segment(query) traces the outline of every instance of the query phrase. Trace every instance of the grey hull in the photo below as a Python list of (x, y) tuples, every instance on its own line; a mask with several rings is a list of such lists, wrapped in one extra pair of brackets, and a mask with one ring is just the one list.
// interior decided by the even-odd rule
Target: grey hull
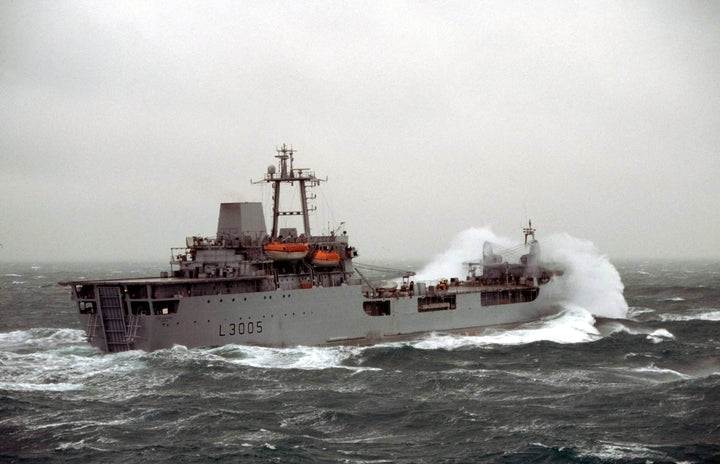
[[(485, 327), (503, 326), (535, 320), (554, 311), (552, 306), (541, 294), (534, 301), (481, 307), (480, 293), (458, 294), (456, 309), (418, 313), (416, 297), (407, 296), (389, 299), (390, 315), (371, 316), (363, 310), (364, 297), (359, 286), (341, 286), (341, 287), (301, 289), (251, 293), (188, 297), (181, 298), (174, 314), (136, 316), (131, 336), (126, 336), (129, 349), (155, 350), (180, 345), (188, 347), (213, 347), (228, 344), (254, 345), (270, 347), (340, 345), (364, 345), (408, 339), (430, 332), (474, 333)], [(107, 329), (92, 326), (102, 324), (100, 314), (80, 314), (81, 321), (88, 330), (92, 344), (106, 351), (114, 351), (108, 348)], [(127, 335), (131, 329), (124, 327)]]

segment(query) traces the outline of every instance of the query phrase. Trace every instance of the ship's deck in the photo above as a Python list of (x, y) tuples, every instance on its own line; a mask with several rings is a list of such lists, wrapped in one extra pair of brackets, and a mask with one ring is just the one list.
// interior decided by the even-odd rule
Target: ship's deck
[(272, 275), (264, 275), (246, 276), (222, 277), (190, 278), (180, 277), (150, 277), (128, 278), (89, 280), (84, 280), (59, 282), (59, 285), (67, 286), (78, 285), (101, 285), (128, 284), (132, 285), (145, 284), (158, 284), (163, 285), (186, 284), (217, 282), (226, 282), (265, 279), (273, 279)]

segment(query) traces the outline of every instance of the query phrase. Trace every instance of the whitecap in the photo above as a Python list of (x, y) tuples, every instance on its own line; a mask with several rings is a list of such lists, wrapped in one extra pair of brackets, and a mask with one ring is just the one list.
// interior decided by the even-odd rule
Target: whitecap
[(697, 320), (706, 321), (720, 321), (720, 309), (712, 308), (698, 308), (700, 309), (691, 310), (691, 312), (683, 314), (664, 314), (660, 315), (660, 320), (663, 321), (680, 322)]
[(629, 320), (636, 320), (640, 317), (644, 315), (655, 313), (656, 311), (655, 309), (647, 307), (642, 307), (632, 306), (634, 307), (629, 307), (628, 312), (626, 318)]
[(80, 390), (86, 388), (83, 384), (63, 382), (53, 383), (39, 383), (17, 382), (0, 382), (0, 390), (31, 392), (44, 391), (51, 391), (56, 392)]
[(653, 366), (649, 366), (647, 367), (634, 368), (630, 371), (642, 374), (647, 374), (655, 376), (660, 376), (664, 379), (669, 376), (674, 377), (679, 377), (685, 379), (690, 378), (690, 377), (677, 371), (670, 369), (664, 368), (660, 368)]
[(674, 335), (665, 329), (658, 329), (652, 332), (653, 333), (648, 334), (646, 338), (654, 343), (659, 343), (670, 340), (675, 339)]
[(4, 333), (0, 333), (0, 345), (6, 351), (16, 351), (31, 348), (42, 350), (54, 349), (62, 346), (74, 344), (83, 344), (86, 340), (86, 336), (83, 330), (64, 328), (59, 329), (51, 328), (34, 328), (27, 330), (20, 330)]
[(370, 370), (376, 370), (371, 368), (344, 365), (343, 363), (350, 358), (359, 354), (365, 348), (359, 347), (342, 346), (336, 347), (318, 347), (302, 346), (291, 348), (273, 348), (231, 345), (212, 350), (216, 353), (221, 354), (226, 362), (244, 366), (281, 369), (320, 370), (332, 368), (341, 368), (355, 371)]
[(50, 329), (34, 328), (27, 330), (18, 330), (4, 333), (0, 333), (0, 346), (2, 346), (4, 350), (13, 351), (19, 348), (30, 346), (36, 346), (38, 340), (46, 338), (49, 334), (53, 334), (57, 329)]
[(659, 460), (663, 460), (667, 459), (667, 455), (653, 450), (646, 445), (637, 443), (600, 443), (589, 450), (584, 450), (580, 452), (581, 456), (591, 457), (605, 461), (620, 461), (638, 459), (644, 459), (649, 462), (648, 458)]
[[(148, 353), (140, 352), (144, 358), (159, 361), (168, 361), (182, 365), (191, 362), (197, 362), (205, 364), (215, 363), (271, 369), (321, 370), (335, 368), (345, 369), (357, 372), (368, 370), (380, 370), (375, 368), (343, 365), (345, 361), (360, 354), (367, 347), (345, 346), (330, 347), (302, 346), (278, 348), (228, 344), (214, 348), (194, 348), (190, 349), (181, 345), (176, 345), (169, 349), (158, 350)], [(121, 355), (134, 352), (125, 352), (114, 355)]]

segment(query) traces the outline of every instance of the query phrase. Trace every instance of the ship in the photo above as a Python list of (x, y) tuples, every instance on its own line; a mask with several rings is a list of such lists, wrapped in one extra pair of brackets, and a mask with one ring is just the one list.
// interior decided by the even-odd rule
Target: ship
[[(533, 321), (552, 313), (552, 303), (542, 288), (563, 271), (543, 265), (531, 221), (524, 229), (525, 242), (518, 262), (509, 263), (486, 242), (482, 258), (467, 262), (466, 277), (451, 276), (433, 281), (415, 281), (415, 272), (402, 270), (389, 280), (377, 280), (383, 268), (357, 262), (359, 254), (345, 231), (336, 230), (317, 235), (311, 234), (309, 198), (308, 190), (326, 181), (309, 169), (293, 167), (296, 150), (286, 145), (276, 148), (276, 161), (256, 184), (269, 184), (272, 189), (272, 224), (268, 233), (261, 201), (221, 203), (215, 237), (187, 236), (185, 246), (171, 248), (170, 269), (152, 277), (59, 282), (70, 288), (72, 300), (89, 343), (105, 352), (167, 349), (179, 344), (188, 348), (216, 347), (231, 344), (270, 347), (365, 345), (409, 340), (431, 333), (474, 334), (492, 327), (502, 327)], [(297, 190), (295, 210), (282, 210), (280, 198), (288, 188)], [(302, 223), (302, 227), (280, 227), (282, 221)]]

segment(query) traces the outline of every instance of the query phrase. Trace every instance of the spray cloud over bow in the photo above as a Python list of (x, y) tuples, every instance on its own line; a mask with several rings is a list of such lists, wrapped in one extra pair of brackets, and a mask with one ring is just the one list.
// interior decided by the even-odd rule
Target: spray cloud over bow
[[(565, 233), (555, 235), (539, 240), (541, 253), (540, 259), (547, 268), (563, 270), (563, 275), (555, 275), (548, 284), (543, 286), (541, 292), (547, 292), (552, 302), (565, 306), (581, 307), (594, 316), (613, 318), (623, 318), (627, 315), (628, 306), (623, 296), (623, 285), (618, 272), (608, 259), (590, 241), (578, 239)], [(529, 250), (516, 241), (495, 235), (489, 227), (467, 229), (456, 236), (448, 250), (437, 256), (417, 274), (416, 280), (421, 281), (452, 277), (464, 277), (467, 271), (466, 261), (482, 261), (484, 242), (490, 242), (497, 253), (503, 256), (503, 250), (522, 249), (525, 253)]]

